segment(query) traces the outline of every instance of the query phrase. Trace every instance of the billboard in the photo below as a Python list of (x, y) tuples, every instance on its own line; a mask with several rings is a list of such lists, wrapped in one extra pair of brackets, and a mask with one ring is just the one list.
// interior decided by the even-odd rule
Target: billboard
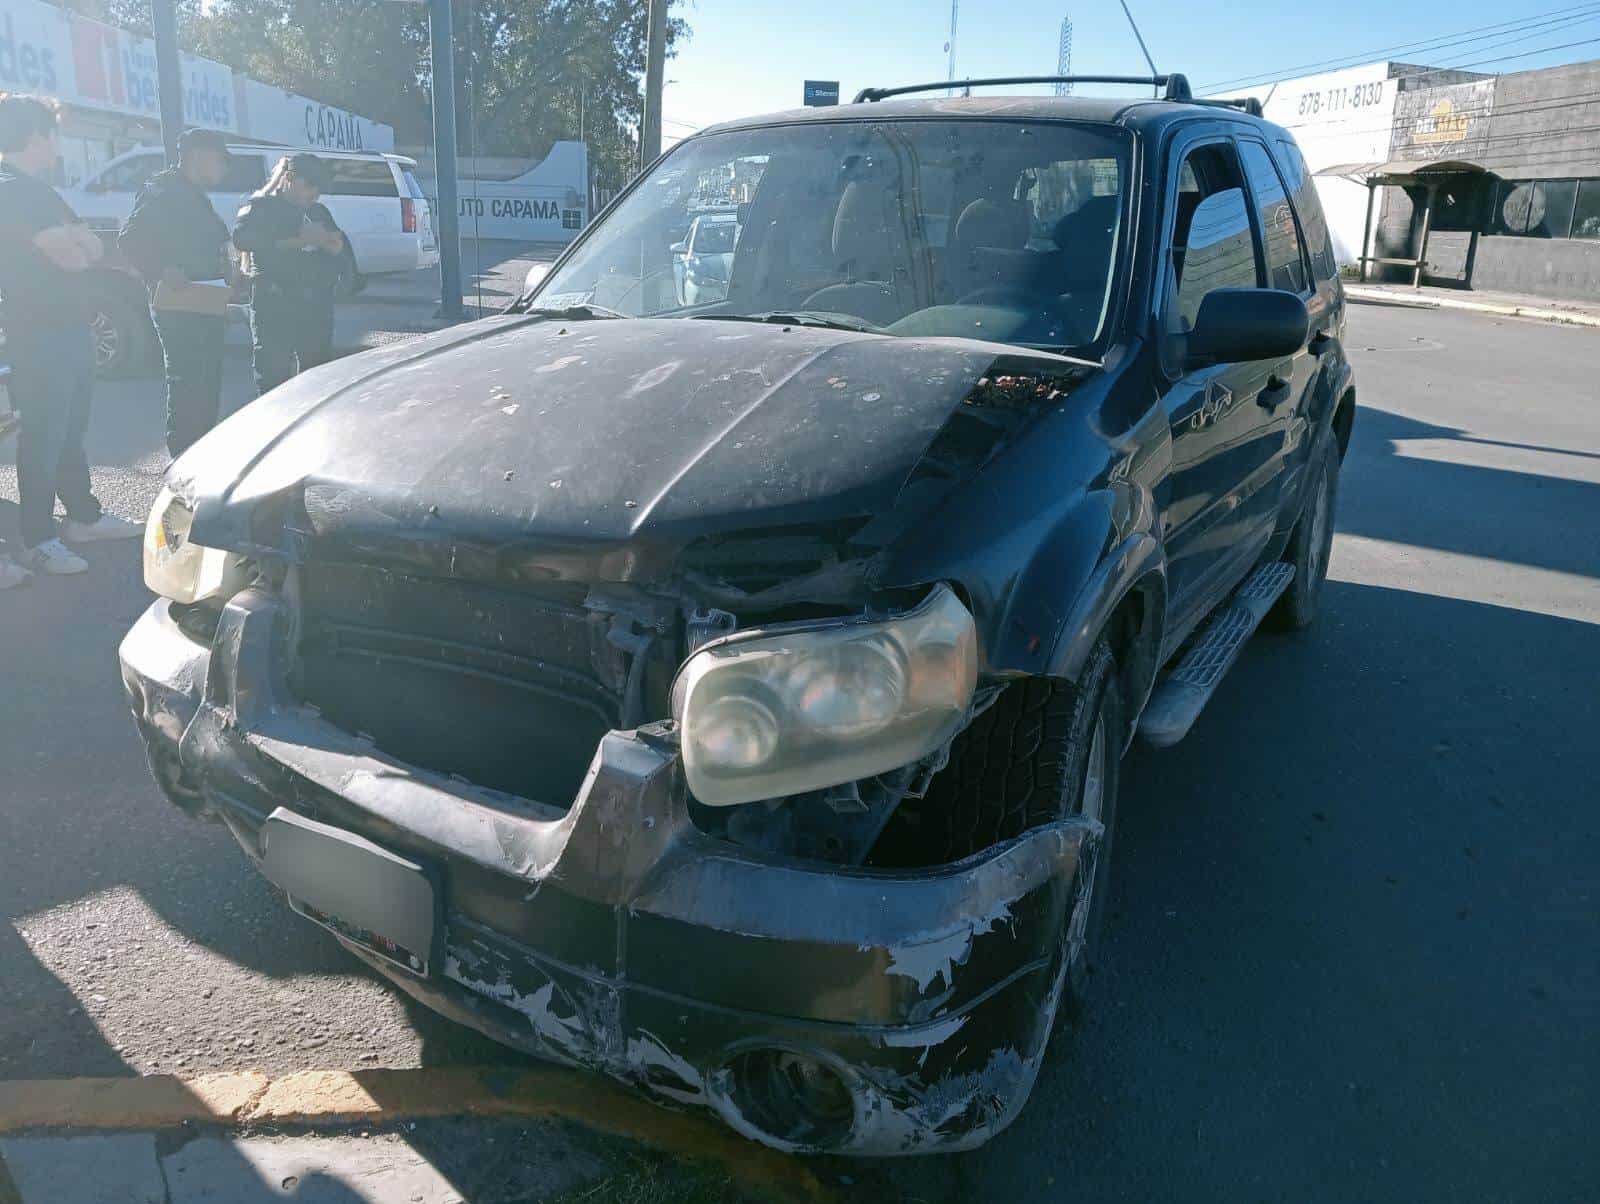
[(574, 141), (556, 142), (547, 158), (524, 174), (507, 181), (460, 180), (459, 219), (462, 236), (535, 242), (569, 243), (587, 223), (588, 168), (586, 144)]
[(1395, 110), (1394, 158), (1416, 160), (1474, 160), (1485, 154), (1494, 99), (1496, 82), (1491, 79), (1475, 82), (1423, 88), (1401, 94)]
[[(67, 104), (159, 121), (160, 112), (154, 44), (151, 40), (35, 0), (0, 0), (0, 90), (30, 92), (51, 96)], [(332, 150), (393, 150), (393, 127), (250, 79), (213, 60), (184, 54), (181, 61), (185, 124), (214, 128), (287, 145)]]
[(389, 151), (394, 150), (394, 131), (392, 126), (241, 76), (238, 88), (242, 131), (259, 140), (322, 150)]
[[(74, 91), (62, 98), (76, 104), (159, 120), (160, 110), (154, 41), (76, 15), (71, 21)], [(189, 124), (231, 131), (239, 130), (235, 108), (233, 72), (228, 66), (206, 59), (182, 54), (181, 59), (185, 121)], [(15, 4), (31, 0), (0, 0)]]
[[(154, 45), (147, 39), (34, 0), (0, 0), (0, 88), (49, 95), (66, 103), (140, 117), (159, 118)], [(185, 90), (185, 118), (191, 123), (237, 132), (233, 74), (226, 65), (186, 54), (181, 59)]]

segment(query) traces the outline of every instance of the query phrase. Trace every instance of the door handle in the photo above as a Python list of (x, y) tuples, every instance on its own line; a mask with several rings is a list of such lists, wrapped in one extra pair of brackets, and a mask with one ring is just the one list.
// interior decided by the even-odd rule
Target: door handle
[(1268, 379), (1265, 386), (1256, 396), (1257, 403), (1269, 411), (1275, 410), (1277, 406), (1289, 397), (1291, 382), (1275, 372)]

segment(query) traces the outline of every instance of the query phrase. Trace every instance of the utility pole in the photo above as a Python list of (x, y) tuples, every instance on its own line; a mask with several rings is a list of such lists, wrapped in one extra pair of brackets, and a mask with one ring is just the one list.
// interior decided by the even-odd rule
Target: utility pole
[(668, 0), (649, 0), (647, 23), (647, 44), (645, 98), (641, 132), (641, 170), (661, 154), (664, 61)]
[(440, 248), (440, 317), (457, 320), (463, 316), (459, 223), (453, 21), (451, 0), (428, 0), (430, 39), (436, 188), (438, 196), (438, 208), (435, 218)]
[(151, 0), (153, 38), (155, 46), (161, 130), (167, 164), (171, 166), (177, 163), (178, 141), (184, 127), (181, 60), (178, 48), (176, 21), (173, 0)]

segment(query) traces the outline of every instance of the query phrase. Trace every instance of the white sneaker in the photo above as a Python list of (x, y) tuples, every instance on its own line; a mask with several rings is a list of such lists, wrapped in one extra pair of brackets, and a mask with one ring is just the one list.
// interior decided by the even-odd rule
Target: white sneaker
[(25, 567), (47, 575), (74, 575), (86, 572), (89, 567), (88, 562), (68, 548), (58, 539), (50, 539), (24, 552)]
[(82, 523), (68, 518), (63, 524), (63, 537), (74, 544), (117, 540), (139, 537), (143, 531), (139, 525), (109, 514), (103, 514), (93, 523)]
[(31, 580), (33, 575), (28, 569), (8, 558), (0, 557), (0, 590), (9, 589), (23, 584)]

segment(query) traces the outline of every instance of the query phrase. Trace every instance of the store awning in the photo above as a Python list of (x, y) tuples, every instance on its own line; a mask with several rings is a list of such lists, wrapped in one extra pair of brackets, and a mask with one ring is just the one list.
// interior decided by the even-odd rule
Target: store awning
[(1348, 179), (1365, 184), (1405, 184), (1419, 178), (1456, 174), (1486, 174), (1489, 169), (1466, 160), (1437, 160), (1393, 160), (1378, 162), (1342, 164), (1322, 169), (1313, 174), (1320, 176), (1328, 176)]

